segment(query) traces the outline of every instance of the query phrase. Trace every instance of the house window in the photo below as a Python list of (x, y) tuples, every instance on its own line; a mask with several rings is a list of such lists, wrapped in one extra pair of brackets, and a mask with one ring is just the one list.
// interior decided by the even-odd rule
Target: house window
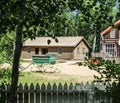
[(80, 53), (80, 48), (78, 46), (77, 50), (77, 54), (79, 57)]
[(83, 54), (87, 53), (86, 52), (86, 49), (84, 47), (83, 49)]
[(106, 44), (106, 53), (111, 57), (115, 56), (114, 55), (114, 50), (115, 52), (114, 48), (114, 44)]
[(48, 52), (48, 48), (42, 48), (42, 54), (47, 54)]
[(39, 54), (39, 48), (35, 48), (35, 54)]
[(115, 38), (115, 29), (111, 29), (110, 34), (110, 38)]
[(31, 48), (29, 46), (27, 49), (28, 54), (29, 53), (31, 53)]
[(58, 48), (58, 53), (61, 54), (62, 54), (62, 48)]

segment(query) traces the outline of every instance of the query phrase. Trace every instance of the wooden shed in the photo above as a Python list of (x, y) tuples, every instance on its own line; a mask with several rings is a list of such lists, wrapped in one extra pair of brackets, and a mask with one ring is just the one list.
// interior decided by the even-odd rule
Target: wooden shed
[[(56, 58), (59, 59), (63, 59), (68, 60), (73, 59), (84, 60), (84, 57), (85, 59), (87, 53), (89, 53), (90, 46), (89, 45), (85, 39), (84, 37), (80, 36), (78, 37), (56, 37), (58, 40), (58, 42), (54, 42), (56, 41), (52, 38), (50, 37), (36, 37), (36, 39), (32, 40), (30, 39), (26, 40), (24, 44), (23, 45), (21, 57), (22, 55), (22, 58), (32, 58), (33, 55), (39, 55), (52, 54), (56, 55)], [(48, 44), (47, 40), (51, 40), (51, 42), (52, 43)]]

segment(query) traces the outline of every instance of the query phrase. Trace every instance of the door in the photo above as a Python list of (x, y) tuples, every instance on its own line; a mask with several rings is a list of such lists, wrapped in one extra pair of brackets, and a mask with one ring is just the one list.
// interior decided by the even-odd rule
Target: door
[(35, 48), (35, 54), (39, 54), (39, 48)]
[(42, 54), (47, 54), (48, 52), (48, 48), (42, 48)]

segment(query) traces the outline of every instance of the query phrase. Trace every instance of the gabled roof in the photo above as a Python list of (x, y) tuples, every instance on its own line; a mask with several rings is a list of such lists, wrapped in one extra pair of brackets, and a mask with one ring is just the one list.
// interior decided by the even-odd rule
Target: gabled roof
[[(78, 43), (79, 43), (83, 40), (84, 40), (86, 44), (90, 49), (90, 47), (86, 40), (81, 36), (77, 37), (55, 37), (59, 40), (58, 41), (57, 43), (53, 38), (49, 37), (36, 37), (36, 39), (32, 40), (30, 39), (26, 40), (24, 44), (22, 45), (25, 46), (50, 46), (48, 47), (52, 46), (56, 46), (69, 47), (74, 47), (78, 45)], [(51, 43), (49, 44), (46, 42), (49, 40), (51, 40)]]
[[(113, 26), (109, 26), (109, 27), (105, 29), (105, 30), (100, 33), (101, 35), (105, 35), (109, 33), (111, 31), (112, 27)], [(117, 21), (113, 24), (115, 28), (116, 27), (120, 25), (120, 20)]]

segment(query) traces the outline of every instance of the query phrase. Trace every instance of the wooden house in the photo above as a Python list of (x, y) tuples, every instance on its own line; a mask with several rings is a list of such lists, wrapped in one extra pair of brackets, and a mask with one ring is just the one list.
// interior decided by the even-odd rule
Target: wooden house
[(95, 53), (94, 56), (96, 55), (96, 56), (100, 55), (98, 56), (101, 57), (106, 60), (114, 60), (117, 62), (115, 63), (120, 63), (120, 29), (119, 31), (117, 27), (119, 27), (120, 25), (120, 20), (119, 20), (115, 22), (113, 26), (110, 26), (100, 33), (101, 37), (100, 48), (100, 53), (99, 54)]
[[(90, 46), (89, 45), (85, 39), (83, 37), (79, 36), (80, 37), (56, 37), (58, 40), (58, 42), (54, 42), (56, 41), (52, 38), (50, 37), (36, 37), (36, 39), (32, 40), (30, 39), (26, 40), (24, 44), (23, 44), (21, 57), (24, 58), (30, 58), (34, 55), (39, 55), (52, 54), (56, 55), (56, 58), (59, 59), (67, 59), (65, 60), (75, 59), (84, 60), (84, 57), (85, 59), (87, 53), (89, 53)], [(49, 40), (51, 40), (51, 43), (49, 44), (46, 42)]]

